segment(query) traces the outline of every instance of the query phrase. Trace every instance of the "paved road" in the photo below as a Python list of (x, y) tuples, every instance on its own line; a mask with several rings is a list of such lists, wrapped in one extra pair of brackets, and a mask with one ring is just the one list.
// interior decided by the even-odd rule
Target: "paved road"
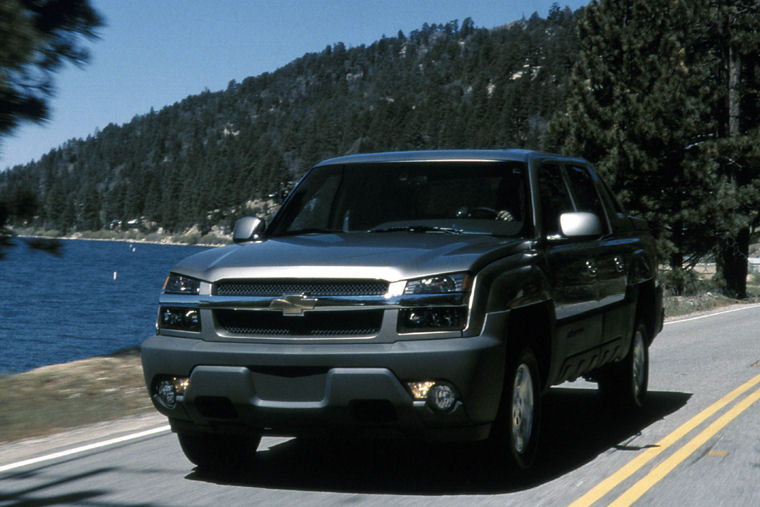
[(175, 437), (166, 431), (27, 465), (12, 464), (0, 455), (0, 505), (30, 504), (124, 505), (325, 505), (348, 504), (375, 505), (630, 505), (760, 505), (760, 310), (760, 306), (736, 307), (713, 315), (670, 322), (651, 348), (650, 404), (642, 414), (633, 417), (601, 403), (593, 384), (578, 382), (555, 388), (545, 398), (543, 436), (537, 466), (527, 477), (514, 477), (494, 468), (481, 448), (449, 446), (428, 446), (399, 443), (304, 443), (291, 439), (264, 438), (255, 466), (219, 477), (198, 472), (182, 455)]

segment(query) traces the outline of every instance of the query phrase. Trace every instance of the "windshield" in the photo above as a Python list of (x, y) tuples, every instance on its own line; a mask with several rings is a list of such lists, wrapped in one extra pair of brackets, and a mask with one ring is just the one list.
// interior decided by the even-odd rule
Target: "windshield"
[(274, 236), (302, 233), (337, 232), (388, 232), (404, 230), (412, 232), (493, 234), (511, 236), (524, 230), (525, 210), (524, 164), (520, 163), (415, 163), (317, 167), (311, 171), (295, 190), (277, 216), (269, 233)]

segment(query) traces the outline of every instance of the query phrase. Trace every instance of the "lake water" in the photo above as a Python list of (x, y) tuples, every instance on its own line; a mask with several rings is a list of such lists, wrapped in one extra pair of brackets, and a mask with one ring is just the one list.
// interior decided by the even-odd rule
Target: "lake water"
[(153, 333), (159, 295), (163, 282), (171, 267), (183, 258), (204, 249), (200, 247), (157, 245), (138, 243), (92, 241), (62, 241), (56, 255), (32, 248), (19, 239), (14, 239), (12, 246), (0, 248), (0, 373), (17, 373), (45, 365), (66, 362), (137, 346)]

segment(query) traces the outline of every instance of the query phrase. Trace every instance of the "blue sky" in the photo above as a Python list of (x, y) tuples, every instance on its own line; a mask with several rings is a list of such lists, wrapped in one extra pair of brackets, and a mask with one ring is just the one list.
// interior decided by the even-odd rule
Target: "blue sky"
[[(494, 27), (538, 13), (545, 18), (555, 0), (218, 0), (90, 0), (107, 24), (100, 31), (100, 39), (90, 43), (91, 62), (81, 69), (70, 65), (56, 75), (57, 94), (51, 101), (51, 119), (42, 125), (26, 123), (12, 135), (0, 138), (0, 169), (35, 160), (72, 138), (84, 138), (111, 123), (120, 125), (153, 108), (157, 110), (207, 89), (214, 91), (224, 89), (231, 80), (241, 81), (247, 77), (273, 71), (305, 53), (322, 51), (328, 44), (342, 42), (349, 47), (370, 44), (384, 35), (395, 36), (400, 29), (407, 34), (427, 23), (444, 23), (471, 17), (477, 27)], [(556, 3), (574, 9), (587, 4), (590, 0), (565, 0)]]

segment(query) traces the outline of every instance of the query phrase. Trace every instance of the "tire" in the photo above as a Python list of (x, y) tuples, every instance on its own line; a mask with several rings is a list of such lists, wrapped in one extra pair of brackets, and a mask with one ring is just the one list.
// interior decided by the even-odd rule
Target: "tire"
[(623, 405), (636, 409), (642, 408), (645, 404), (648, 387), (649, 359), (647, 334), (646, 327), (640, 323), (635, 330), (628, 355), (621, 361), (611, 366), (599, 376), (598, 382), (599, 388), (603, 395)]
[(521, 352), (516, 361), (511, 362), (506, 373), (499, 418), (496, 424), (494, 438), (502, 458), (506, 458), (506, 465), (519, 470), (526, 470), (532, 466), (537, 453), (541, 418), (541, 389), (536, 358), (531, 349), (527, 348)]
[(201, 469), (228, 469), (242, 464), (253, 459), (257, 448), (261, 440), (261, 436), (257, 434), (249, 435), (236, 435), (205, 433), (178, 433), (179, 443), (186, 457)]

